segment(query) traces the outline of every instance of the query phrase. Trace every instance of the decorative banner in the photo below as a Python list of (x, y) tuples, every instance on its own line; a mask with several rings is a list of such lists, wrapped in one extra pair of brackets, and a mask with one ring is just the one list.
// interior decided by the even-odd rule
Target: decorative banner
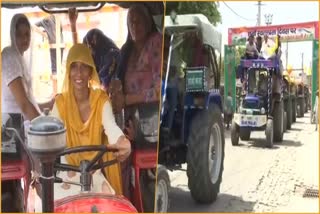
[(309, 22), (305, 23), (301, 23), (283, 25), (263, 26), (251, 27), (229, 28), (228, 31), (228, 45), (245, 45), (247, 39), (250, 35), (259, 36), (263, 37), (266, 34), (268, 34), (270, 38), (275, 39), (276, 35), (280, 35), (281, 39), (281, 42), (308, 41), (317, 40), (319, 37), (319, 31), (318, 26), (319, 26), (318, 22)]

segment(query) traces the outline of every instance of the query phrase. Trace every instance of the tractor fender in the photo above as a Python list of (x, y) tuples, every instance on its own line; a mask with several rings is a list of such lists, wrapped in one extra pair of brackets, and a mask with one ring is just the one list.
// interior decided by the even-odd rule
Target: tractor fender
[(191, 122), (193, 119), (195, 115), (204, 110), (208, 109), (210, 105), (215, 104), (219, 107), (220, 111), (223, 112), (222, 99), (218, 89), (214, 89), (207, 94), (205, 98), (206, 100), (205, 104), (206, 106), (201, 107), (203, 108), (195, 107), (193, 105), (193, 99), (192, 95), (188, 94), (185, 97), (185, 102), (184, 106), (185, 110), (183, 118), (184, 123), (183, 134), (183, 142), (187, 142), (188, 136), (189, 138), (190, 126)]
[(207, 100), (206, 107), (208, 108), (210, 104), (216, 104), (220, 109), (222, 113), (223, 111), (222, 99), (218, 89), (216, 89), (211, 92), (210, 93)]

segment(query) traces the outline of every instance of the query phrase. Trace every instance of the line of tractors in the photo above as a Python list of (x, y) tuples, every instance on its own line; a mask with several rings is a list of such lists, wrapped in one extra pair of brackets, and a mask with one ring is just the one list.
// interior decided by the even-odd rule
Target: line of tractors
[(289, 75), (291, 70), (282, 72), (279, 66), (281, 62), (279, 57), (265, 59), (242, 59), (238, 71), (242, 82), (242, 86), (237, 88), (236, 110), (231, 127), (231, 141), (233, 146), (239, 145), (239, 138), (245, 141), (250, 139), (250, 135), (252, 131), (265, 131), (266, 137), (266, 147), (272, 148), (274, 142), (282, 142), (284, 132), (291, 128), (292, 123), (296, 122), (296, 117), (303, 117), (306, 112), (311, 109), (311, 96), (308, 85), (301, 81), (297, 81)]
[(286, 127), (287, 129), (291, 129), (291, 124), (295, 122), (296, 122), (296, 117), (304, 117), (304, 114), (311, 110), (311, 94), (309, 88), (309, 86), (300, 81), (297, 81), (286, 72), (285, 72), (283, 76), (284, 90), (284, 107), (285, 111), (287, 114), (287, 123)]

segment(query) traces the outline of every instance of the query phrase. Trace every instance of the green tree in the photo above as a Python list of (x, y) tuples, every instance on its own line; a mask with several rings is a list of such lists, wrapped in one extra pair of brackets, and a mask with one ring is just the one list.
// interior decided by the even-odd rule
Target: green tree
[(220, 75), (220, 80), (222, 84), (224, 80), (224, 56), (222, 56), (221, 59), (221, 65), (219, 61)]
[(240, 63), (241, 57), (242, 57), (244, 56), (246, 51), (246, 47), (244, 46), (238, 46), (236, 49), (235, 54), (236, 52), (236, 57), (235, 61), (236, 65), (239, 65)]
[(216, 26), (219, 23), (221, 23), (221, 17), (220, 13), (217, 8), (217, 4), (214, 2), (198, 2), (189, 1), (185, 2), (166, 2), (166, 15), (169, 15), (172, 10), (173, 10), (179, 14), (194, 14), (199, 13), (205, 15), (212, 24)]

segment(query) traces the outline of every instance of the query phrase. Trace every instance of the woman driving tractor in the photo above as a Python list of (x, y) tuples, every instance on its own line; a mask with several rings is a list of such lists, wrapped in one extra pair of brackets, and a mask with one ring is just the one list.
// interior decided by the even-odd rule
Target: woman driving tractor
[[(120, 161), (123, 161), (130, 155), (131, 149), (130, 143), (124, 135), (120, 128), (116, 125), (111, 106), (110, 101), (106, 93), (100, 89), (99, 82), (99, 78), (89, 48), (82, 44), (76, 44), (70, 49), (67, 60), (66, 76), (64, 81), (62, 93), (56, 96), (54, 107), (51, 114), (64, 122), (67, 132), (67, 147), (70, 148), (78, 146), (93, 145), (106, 145), (108, 149), (114, 149), (119, 150), (113, 154), (108, 152), (103, 158), (104, 161), (113, 159), (112, 154)], [(97, 171), (93, 173), (92, 192), (101, 192), (109, 194), (122, 194), (121, 174), (120, 165), (116, 164), (108, 167), (101, 171)], [(61, 159), (61, 161), (75, 166), (79, 166), (81, 160), (92, 160), (96, 153), (85, 152), (69, 155)], [(55, 184), (55, 200), (79, 192), (79, 188), (65, 183), (61, 184)], [(70, 172), (62, 173), (58, 172), (58, 176), (65, 181), (79, 181), (79, 176), (74, 172)], [(41, 211), (39, 206), (41, 203), (41, 199), (37, 197), (35, 211)]]

